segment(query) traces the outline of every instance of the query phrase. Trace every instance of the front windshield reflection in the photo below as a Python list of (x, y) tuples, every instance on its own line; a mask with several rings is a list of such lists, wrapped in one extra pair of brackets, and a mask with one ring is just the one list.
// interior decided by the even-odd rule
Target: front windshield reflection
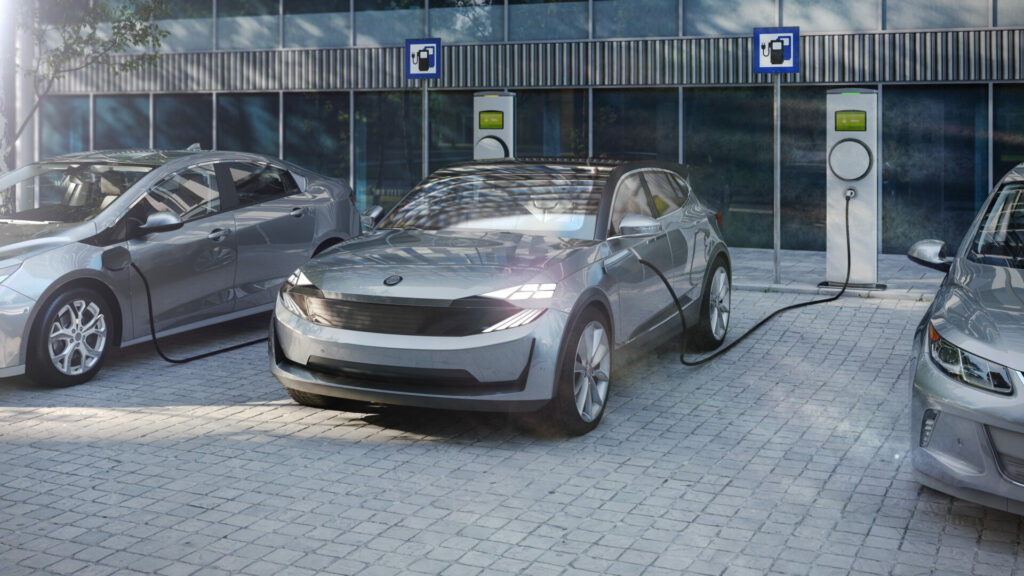
[(1005, 187), (994, 200), (984, 218), (967, 254), (968, 258), (979, 263), (1016, 268), (1024, 268), (1024, 186), (1017, 184), (1010, 184)]
[(0, 197), (4, 209), (0, 219), (5, 222), (64, 223), (76, 223), (91, 220), (154, 168), (150, 166), (118, 165), (95, 163), (45, 163), (25, 167), (0, 177)]

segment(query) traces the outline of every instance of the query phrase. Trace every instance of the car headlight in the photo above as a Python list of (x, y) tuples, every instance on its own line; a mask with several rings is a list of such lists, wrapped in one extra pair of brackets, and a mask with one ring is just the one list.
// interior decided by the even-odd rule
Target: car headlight
[(284, 307), (293, 314), (305, 320), (309, 320), (306, 297), (312, 295), (318, 295), (319, 291), (305, 275), (301, 269), (294, 272), (287, 280), (282, 287), (279, 293), (279, 297)]
[(935, 329), (933, 325), (929, 323), (929, 341), (928, 346), (931, 359), (939, 368), (949, 376), (963, 383), (997, 393), (1007, 395), (1012, 394), (1014, 390), (1007, 371), (1005, 367), (964, 351), (942, 338)]
[(483, 296), (487, 297), (503, 299), (513, 301), (517, 300), (536, 299), (552, 299), (557, 285), (553, 283), (547, 283), (545, 284), (527, 284), (516, 286), (484, 294)]
[(13, 265), (1, 268), (0, 269), (0, 285), (10, 276), (20, 268), (21, 262)]

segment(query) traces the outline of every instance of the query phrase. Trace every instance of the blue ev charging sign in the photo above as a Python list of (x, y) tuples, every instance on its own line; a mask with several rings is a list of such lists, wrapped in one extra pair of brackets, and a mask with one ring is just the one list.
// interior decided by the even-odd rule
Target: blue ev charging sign
[(799, 27), (777, 27), (773, 28), (753, 28), (753, 46), (754, 50), (753, 61), (755, 73), (794, 73), (799, 71), (800, 38)]
[(405, 61), (406, 79), (441, 79), (441, 40), (437, 38), (427, 38), (425, 39), (407, 39), (405, 46)]

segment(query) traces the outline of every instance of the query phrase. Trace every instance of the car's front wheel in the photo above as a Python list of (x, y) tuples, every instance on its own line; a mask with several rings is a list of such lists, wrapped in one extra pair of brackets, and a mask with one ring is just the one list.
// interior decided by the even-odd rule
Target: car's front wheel
[(51, 302), (37, 327), (29, 344), (28, 377), (40, 384), (67, 386), (81, 384), (93, 378), (100, 369), (111, 341), (112, 317), (110, 305), (103, 296), (91, 289), (77, 288), (63, 293)]
[(595, 308), (588, 308), (572, 323), (564, 344), (555, 396), (551, 402), (550, 408), (561, 429), (571, 435), (582, 435), (594, 429), (600, 421), (604, 413), (611, 381), (612, 365), (611, 331), (605, 315)]

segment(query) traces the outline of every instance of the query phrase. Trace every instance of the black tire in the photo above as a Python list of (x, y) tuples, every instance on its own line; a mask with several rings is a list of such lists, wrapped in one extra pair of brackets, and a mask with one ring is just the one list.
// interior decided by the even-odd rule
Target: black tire
[(315, 408), (337, 410), (355, 412), (365, 412), (369, 404), (353, 400), (343, 399), (312, 393), (302, 391), (291, 388), (285, 387), (286, 393), (296, 402), (302, 405)]
[(59, 295), (51, 301), (33, 329), (28, 344), (27, 375), (37, 384), (53, 386), (73, 386), (89, 381), (98, 373), (113, 344), (116, 330), (112, 307), (103, 295), (89, 288), (74, 288)]
[[(546, 409), (549, 417), (563, 433), (573, 436), (578, 436), (591, 431), (600, 423), (607, 405), (608, 395), (611, 388), (612, 362), (612, 345), (614, 338), (610, 330), (610, 323), (604, 314), (594, 307), (589, 307), (571, 322), (562, 345), (562, 352), (558, 367), (555, 395)], [(598, 359), (596, 354), (591, 360), (591, 365), (577, 377), (577, 359), (582, 346), (581, 339), (592, 328), (603, 330), (605, 353)], [(585, 397), (581, 400), (578, 396), (584, 384), (591, 393), (589, 405)], [(600, 366), (599, 370), (594, 370), (595, 358)], [(580, 402), (584, 404), (583, 409), (579, 407)]]
[[(723, 257), (719, 256), (715, 259), (710, 267), (703, 286), (700, 310), (700, 319), (689, 342), (694, 351), (709, 351), (718, 348), (726, 338), (730, 316), (731, 302), (731, 273)], [(716, 274), (725, 279), (726, 284), (724, 326), (717, 329), (712, 325), (716, 323), (714, 312), (716, 309), (721, 317), (721, 301), (713, 305), (712, 298), (721, 298), (721, 294), (713, 295), (716, 290)]]

